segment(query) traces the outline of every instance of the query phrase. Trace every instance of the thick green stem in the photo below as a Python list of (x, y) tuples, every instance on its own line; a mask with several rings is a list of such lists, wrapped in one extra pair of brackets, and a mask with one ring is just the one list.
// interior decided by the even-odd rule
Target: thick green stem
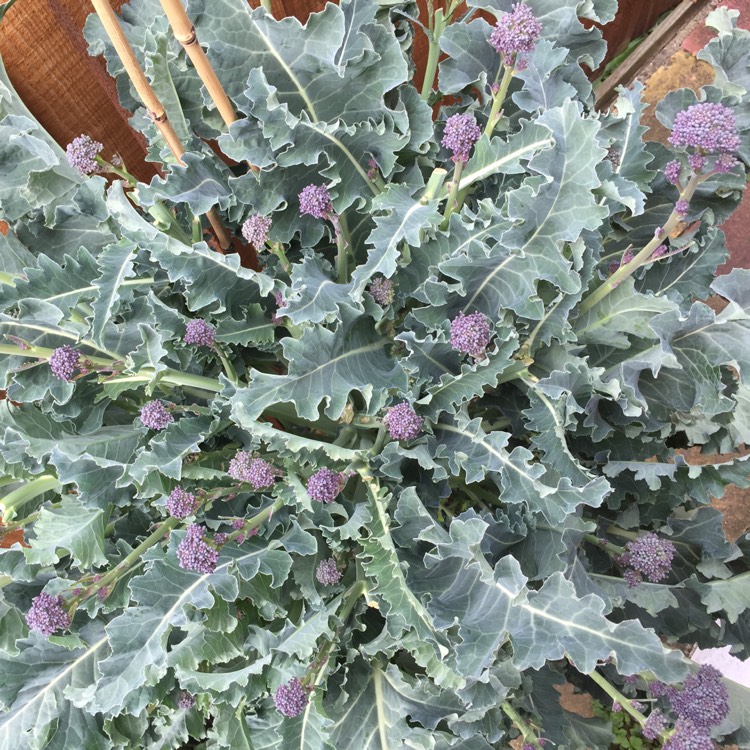
[(7, 521), (15, 517), (16, 511), (30, 501), (48, 491), (53, 490), (58, 488), (60, 484), (57, 476), (47, 475), (43, 475), (14, 490), (4, 497), (0, 503), (0, 512), (3, 516), (3, 520)]
[(613, 686), (601, 675), (594, 669), (589, 675), (593, 681), (603, 689), (614, 701), (619, 703), (625, 711), (638, 721), (641, 726), (645, 725), (646, 720), (645, 716), (633, 706), (632, 701), (625, 696)]
[(439, 194), (447, 177), (447, 171), (442, 168), (435, 168), (429, 178), (422, 195), (420, 198), (420, 203), (426, 205), (431, 201), (435, 199)]
[(492, 136), (495, 127), (501, 116), (501, 111), (514, 71), (513, 67), (508, 65), (504, 65), (504, 72), (502, 80), (496, 92), (494, 93), (492, 106), (486, 127), (484, 132), (488, 138)]
[(459, 160), (456, 163), (452, 181), (450, 184), (450, 190), (444, 211), (444, 218), (441, 224), (441, 229), (446, 230), (449, 224), (450, 217), (454, 211), (460, 208), (458, 197), (459, 185), (465, 164), (464, 162)]
[(288, 274), (291, 270), (291, 264), (287, 257), (284, 249), (282, 243), (278, 242), (270, 243), (270, 248), (272, 253), (278, 257), (281, 263), (282, 269)]
[(194, 215), (191, 223), (191, 227), (192, 243), (195, 244), (202, 240), (203, 233), (202, 224), (200, 216)]
[[(640, 267), (648, 262), (654, 250), (666, 240), (672, 231), (682, 219), (682, 215), (673, 210), (659, 234), (655, 234), (653, 239), (637, 254), (627, 263), (623, 264), (605, 281), (582, 301), (579, 307), (580, 313), (585, 313), (608, 296), (624, 279), (630, 276)], [(693, 175), (680, 195), (680, 199), (689, 203), (699, 185), (707, 177), (699, 175)]]
[(243, 534), (246, 535), (251, 531), (258, 528), (261, 524), (270, 519), (273, 514), (283, 506), (284, 502), (283, 498), (279, 498), (258, 513), (252, 518), (246, 521), (243, 527), (235, 531), (228, 535), (227, 540), (232, 541)]
[(337, 248), (336, 265), (338, 283), (344, 284), (348, 282), (349, 278), (349, 257), (351, 244), (349, 239), (345, 217), (343, 215), (336, 218), (334, 222)]
[(429, 43), (428, 57), (426, 65), (421, 93), (421, 98), (428, 102), (432, 94), (440, 53), (439, 39), (446, 26), (446, 20), (442, 9), (439, 9), (434, 12), (431, 36)]
[(218, 342), (214, 342), (213, 348), (222, 363), (227, 378), (234, 384), (238, 384), (239, 380), (235, 369), (231, 362), (228, 358), (224, 349)]
[(535, 747), (543, 750), (543, 746), (539, 741), (535, 733), (528, 724), (513, 707), (509, 702), (505, 701), (501, 704), (501, 709), (516, 727), (522, 735), (525, 743), (531, 744)]
[(364, 595), (366, 589), (366, 585), (364, 581), (356, 581), (345, 593), (341, 608), (338, 613), (339, 620), (346, 621), (360, 596)]
[(118, 580), (137, 562), (146, 551), (152, 547), (166, 535), (181, 523), (180, 519), (170, 517), (160, 524), (159, 527), (111, 570), (95, 583), (97, 588), (102, 588)]
[(625, 554), (626, 550), (622, 547), (618, 546), (599, 538), (592, 534), (585, 534), (583, 538), (587, 541), (603, 550), (613, 557), (620, 557)]

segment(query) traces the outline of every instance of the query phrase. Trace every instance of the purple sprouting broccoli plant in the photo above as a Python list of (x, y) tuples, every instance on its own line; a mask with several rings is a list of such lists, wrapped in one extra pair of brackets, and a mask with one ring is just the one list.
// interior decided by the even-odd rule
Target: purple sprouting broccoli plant
[(481, 135), (481, 130), (477, 123), (476, 119), (473, 115), (457, 113), (448, 118), (445, 125), (441, 146), (453, 152), (452, 159), (456, 163), (461, 162), (466, 163), (469, 159), (470, 152), (474, 145)]
[(274, 703), (278, 711), (287, 717), (292, 718), (301, 714), (307, 706), (309, 700), (307, 691), (298, 678), (292, 678), (290, 681), (279, 686), (274, 693)]
[(48, 637), (59, 631), (68, 629), (72, 623), (65, 607), (65, 602), (62, 596), (54, 596), (43, 592), (34, 598), (26, 616), (26, 622), (31, 629), (39, 632)]
[(275, 482), (280, 473), (273, 465), (247, 451), (239, 451), (230, 461), (228, 472), (231, 477), (240, 482), (247, 483), (257, 490), (270, 488)]
[(161, 400), (153, 400), (144, 405), (140, 411), (140, 420), (143, 425), (149, 429), (159, 431), (164, 429), (174, 421), (174, 417)]
[(203, 320), (199, 319), (189, 320), (186, 326), (186, 330), (183, 339), (185, 343), (194, 345), (211, 347), (213, 345), (215, 336), (215, 328)]
[(346, 477), (342, 472), (337, 472), (325, 467), (312, 474), (308, 480), (306, 489), (311, 499), (323, 503), (328, 503), (333, 502), (343, 489), (346, 483)]
[(214, 572), (219, 558), (219, 552), (215, 547), (208, 544), (204, 538), (207, 532), (206, 528), (198, 524), (190, 524), (186, 530), (186, 535), (177, 547), (177, 556), (180, 567), (184, 569), (198, 572), (204, 574), (210, 574)]
[(64, 345), (53, 350), (49, 358), (49, 366), (54, 376), (59, 379), (68, 382), (72, 380), (79, 365), (81, 355), (79, 351), (68, 345)]
[(82, 175), (94, 174), (101, 168), (96, 159), (100, 154), (103, 149), (103, 144), (94, 140), (89, 136), (84, 134), (73, 139), (66, 147), (66, 155), (68, 163)]
[(397, 440), (407, 440), (415, 438), (419, 435), (423, 427), (424, 419), (418, 415), (410, 403), (406, 401), (402, 401), (389, 409), (384, 421), (387, 428), (392, 439)]
[(715, 667), (708, 665), (701, 665), (697, 673), (688, 677), (684, 682), (681, 690), (675, 690), (669, 694), (673, 708), (680, 718), (691, 721), (696, 727), (707, 730), (721, 724), (729, 713), (729, 695), (727, 689), (722, 680), (722, 675)]
[(190, 693), (186, 691), (179, 691), (177, 698), (177, 704), (178, 708), (183, 709), (188, 709), (192, 708), (195, 704), (195, 697)]
[(369, 291), (372, 296), (380, 306), (385, 307), (393, 303), (395, 295), (394, 284), (392, 280), (381, 276), (375, 276), (370, 283)]
[(542, 23), (534, 16), (530, 6), (518, 1), (513, 7), (511, 11), (503, 14), (497, 22), (490, 37), (490, 44), (501, 55), (505, 65), (521, 69), (524, 65), (524, 56), (533, 50), (542, 32)]
[(317, 566), (315, 574), (317, 581), (324, 585), (335, 585), (341, 580), (343, 573), (338, 567), (334, 558), (328, 558), (330, 559), (322, 560)]
[(485, 357), (487, 347), (493, 334), (488, 320), (484, 314), (477, 312), (467, 316), (461, 313), (451, 321), (450, 342), (452, 347), (460, 352), (469, 354), (476, 359), (481, 359)]
[(715, 745), (709, 734), (705, 730), (698, 727), (692, 722), (686, 719), (680, 719), (676, 722), (673, 734), (667, 739), (663, 746), (663, 750), (715, 750)]
[(242, 234), (245, 240), (257, 250), (260, 251), (266, 243), (270, 229), (273, 221), (268, 217), (261, 216), (256, 214), (246, 219), (242, 226)]
[(175, 518), (182, 519), (194, 514), (200, 505), (200, 501), (191, 493), (178, 486), (171, 491), (166, 502), (166, 508), (170, 515)]
[(320, 219), (329, 219), (334, 215), (334, 210), (330, 193), (327, 187), (312, 184), (305, 187), (299, 194), (300, 213), (304, 215), (307, 214)]
[(676, 551), (673, 543), (666, 539), (660, 538), (655, 532), (649, 532), (626, 544), (626, 551), (619, 559), (620, 564), (629, 566), (639, 575), (652, 582), (658, 582), (666, 578), (671, 570), (672, 562)]

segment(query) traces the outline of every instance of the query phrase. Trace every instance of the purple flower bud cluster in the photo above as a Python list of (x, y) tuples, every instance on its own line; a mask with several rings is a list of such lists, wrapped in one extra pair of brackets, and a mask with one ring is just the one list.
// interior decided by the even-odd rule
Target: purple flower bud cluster
[(206, 543), (204, 539), (205, 528), (198, 524), (190, 524), (186, 530), (186, 535), (177, 547), (177, 556), (180, 567), (186, 570), (192, 570), (204, 574), (214, 573), (219, 556), (218, 550)]
[(413, 407), (407, 401), (403, 401), (390, 408), (384, 420), (387, 428), (392, 439), (397, 440), (406, 440), (416, 438), (420, 433), (422, 429), (424, 421), (415, 411)]
[(504, 64), (510, 66), (518, 63), (518, 55), (531, 52), (536, 44), (542, 31), (542, 26), (538, 19), (534, 16), (529, 6), (519, 2), (514, 5), (511, 12), (504, 14), (498, 21), (491, 34), (490, 41), (491, 46), (502, 56)]
[(689, 209), (689, 205), (686, 200), (680, 199), (675, 205), (675, 211), (679, 216), (684, 217), (688, 213)]
[(669, 140), (674, 146), (697, 149), (703, 153), (732, 154), (739, 148), (740, 142), (734, 112), (730, 108), (718, 103), (700, 102), (690, 106), (676, 115)]
[(688, 158), (688, 162), (691, 169), (696, 173), (700, 173), (705, 167), (708, 161), (706, 157), (702, 154), (698, 153), (691, 153)]
[(99, 166), (96, 161), (96, 158), (103, 149), (103, 144), (94, 140), (89, 136), (84, 134), (77, 137), (69, 143), (66, 149), (66, 155), (68, 163), (82, 175), (93, 174), (99, 170)]
[(274, 702), (277, 710), (285, 716), (290, 717), (295, 717), (301, 714), (306, 708), (308, 701), (308, 694), (298, 678), (293, 678), (288, 682), (279, 686), (274, 694)]
[(689, 720), (679, 719), (675, 725), (675, 731), (663, 745), (663, 750), (714, 750), (715, 746), (709, 735), (703, 730), (697, 727)]
[(709, 665), (702, 665), (696, 674), (689, 677), (685, 680), (681, 691), (673, 691), (670, 695), (670, 700), (675, 711), (681, 719), (689, 720), (697, 727), (707, 730), (722, 723), (729, 713), (729, 697), (728, 692), (721, 679), (721, 673), (715, 668)]
[(636, 540), (627, 543), (625, 552), (618, 560), (621, 564), (629, 566), (649, 581), (656, 582), (663, 580), (670, 572), (675, 552), (674, 544), (669, 540), (660, 538), (653, 531), (641, 536)]
[(450, 345), (458, 351), (469, 354), (477, 359), (484, 358), (492, 334), (489, 322), (484, 314), (479, 312), (466, 316), (461, 313), (451, 321)]
[(652, 741), (657, 739), (661, 733), (666, 729), (667, 723), (663, 714), (658, 709), (652, 711), (649, 715), (642, 729), (642, 733), (645, 738)]
[(183, 339), (185, 343), (202, 346), (212, 346), (215, 336), (215, 330), (213, 326), (200, 319), (189, 320)]
[(666, 255), (668, 251), (667, 245), (662, 244), (656, 247), (651, 256), (651, 259), (658, 259)]
[(346, 476), (342, 473), (336, 472), (328, 468), (322, 468), (309, 477), (306, 489), (311, 499), (326, 504), (332, 502), (342, 491), (346, 483)]
[(280, 472), (268, 462), (258, 457), (253, 457), (253, 453), (246, 451), (238, 451), (235, 457), (231, 459), (228, 470), (229, 476), (238, 481), (251, 484), (255, 490), (268, 488), (273, 485)]
[(178, 486), (173, 489), (166, 502), (166, 508), (171, 516), (179, 519), (183, 519), (193, 514), (198, 508), (200, 503), (193, 494), (186, 491), (182, 488)]
[(192, 708), (195, 704), (195, 697), (190, 693), (186, 691), (180, 691), (179, 695), (178, 693), (177, 704), (178, 708), (184, 709), (188, 709)]
[(469, 158), (469, 154), (472, 148), (481, 135), (481, 131), (474, 116), (460, 113), (450, 116), (445, 124), (444, 133), (441, 143), (443, 147), (453, 152), (452, 160), (456, 163), (466, 163)]
[(79, 351), (68, 345), (54, 349), (49, 359), (49, 365), (53, 375), (59, 379), (69, 382), (71, 381), (79, 365), (80, 355)]
[(380, 306), (386, 307), (393, 302), (395, 294), (393, 280), (380, 276), (376, 276), (371, 281), (369, 289), (371, 295)]
[(299, 194), (300, 214), (307, 214), (320, 219), (328, 219), (334, 212), (331, 196), (327, 187), (322, 186), (311, 185), (306, 186)]
[(42, 592), (32, 602), (31, 606), (26, 615), (26, 622), (31, 629), (39, 632), (48, 637), (59, 630), (64, 630), (70, 627), (71, 621), (65, 607), (65, 602), (62, 596), (55, 596)]
[[(278, 308), (284, 307), (286, 303), (283, 297), (283, 293), (280, 291), (275, 291), (273, 294), (277, 307)], [(272, 316), (271, 321), (276, 325), (282, 324), (282, 318), (274, 313)]]
[(249, 217), (242, 225), (242, 234), (245, 240), (250, 244), (254, 246), (256, 250), (261, 250), (266, 242), (272, 222), (270, 218), (255, 214)]
[(237, 518), (232, 521), (232, 528), (236, 530), (240, 530), (244, 528), (245, 523), (245, 519), (239, 518)]
[(146, 427), (153, 430), (161, 430), (165, 428), (174, 421), (173, 415), (167, 410), (162, 401), (158, 400), (154, 400), (144, 405), (140, 411), (140, 421)]
[(324, 585), (335, 585), (342, 579), (342, 573), (337, 566), (335, 559), (330, 558), (320, 562), (317, 567), (315, 575), (318, 582)]
[(213, 543), (218, 546), (222, 546), (222, 545), (226, 544), (228, 538), (228, 534), (223, 532), (216, 532), (213, 537)]
[(730, 172), (734, 166), (739, 162), (734, 156), (727, 154), (721, 154), (716, 160), (714, 166), (714, 170), (718, 173), (724, 174)]
[(679, 160), (675, 159), (666, 164), (663, 171), (666, 178), (671, 184), (677, 184), (680, 180), (682, 169), (682, 165)]

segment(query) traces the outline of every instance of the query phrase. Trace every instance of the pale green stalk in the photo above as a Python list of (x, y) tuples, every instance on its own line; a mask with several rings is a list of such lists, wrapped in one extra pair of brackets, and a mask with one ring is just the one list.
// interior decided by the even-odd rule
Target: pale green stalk
[(0, 512), (3, 516), (3, 520), (7, 521), (15, 517), (16, 511), (30, 501), (48, 491), (57, 489), (60, 485), (58, 477), (50, 475), (43, 475), (32, 480), (21, 487), (14, 490), (4, 497), (0, 503)]

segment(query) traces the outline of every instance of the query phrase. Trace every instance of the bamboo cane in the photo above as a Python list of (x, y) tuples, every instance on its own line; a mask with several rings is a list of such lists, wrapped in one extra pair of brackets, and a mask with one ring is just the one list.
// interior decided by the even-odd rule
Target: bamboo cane
[[(173, 127), (162, 104), (147, 79), (130, 45), (108, 0), (90, 0), (106, 31), (137, 93), (162, 136), (177, 160), (184, 165), (182, 157), (185, 153), (185, 148)], [(215, 209), (211, 208), (206, 215), (215, 232), (222, 250), (228, 249), (231, 241), (229, 233), (223, 225)]]
[[(226, 125), (229, 126), (238, 119), (233, 105), (225, 91), (204, 51), (198, 41), (195, 29), (186, 12), (181, 0), (160, 0), (163, 9), (175, 36), (185, 50), (218, 110)], [(247, 162), (249, 167), (252, 171), (258, 171), (258, 167)]]

